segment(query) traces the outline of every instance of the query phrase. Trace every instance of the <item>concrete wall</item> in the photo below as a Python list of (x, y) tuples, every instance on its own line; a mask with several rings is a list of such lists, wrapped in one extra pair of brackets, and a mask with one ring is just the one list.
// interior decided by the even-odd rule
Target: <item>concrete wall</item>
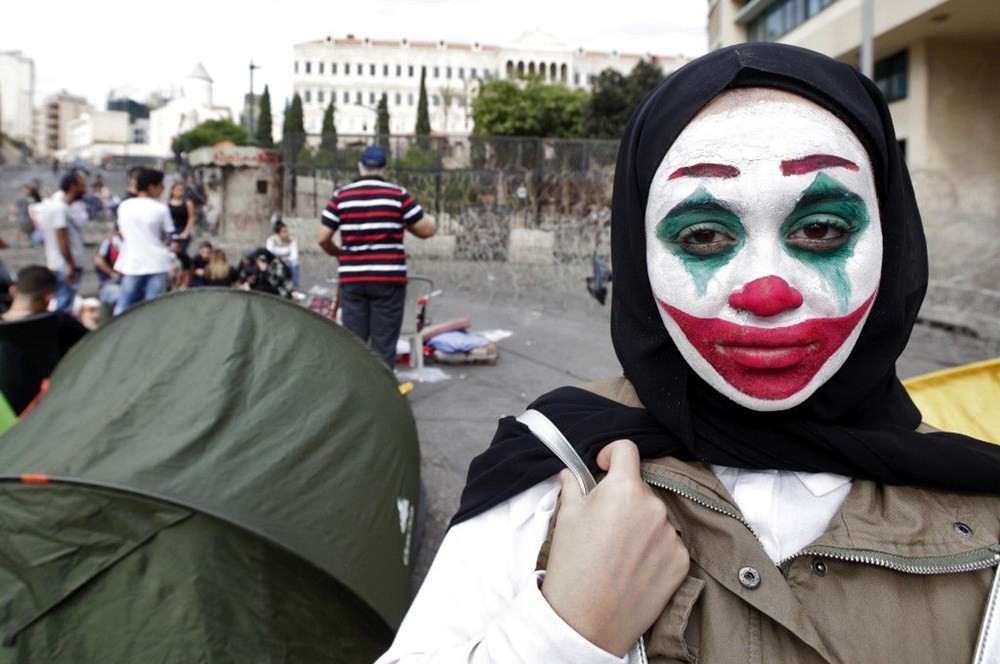
[(939, 173), (942, 182), (951, 182), (955, 186), (934, 192), (936, 197), (947, 196), (948, 200), (929, 200), (927, 204), (939, 206), (943, 203), (948, 207), (959, 211), (994, 215), (998, 213), (997, 198), (1000, 193), (1000, 100), (1000, 79), (996, 72), (996, 64), (1000, 59), (1000, 43), (993, 41), (974, 42), (964, 41), (930, 41), (927, 48), (928, 75), (933, 93), (928, 99), (927, 145), (926, 158), (921, 165)]

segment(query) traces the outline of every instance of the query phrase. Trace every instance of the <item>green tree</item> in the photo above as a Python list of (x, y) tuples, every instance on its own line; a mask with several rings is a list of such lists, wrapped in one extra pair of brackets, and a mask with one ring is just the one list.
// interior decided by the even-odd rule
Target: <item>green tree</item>
[(207, 120), (188, 131), (174, 137), (172, 144), (172, 151), (179, 160), (181, 153), (188, 153), (200, 147), (212, 146), (224, 141), (230, 141), (237, 145), (245, 145), (247, 141), (247, 132), (245, 128), (227, 119)]
[(643, 59), (639, 61), (627, 77), (612, 69), (606, 69), (597, 76), (592, 87), (592, 93), (585, 110), (582, 128), (583, 135), (589, 137), (620, 138), (631, 114), (643, 99), (663, 78), (663, 72), (654, 62)]
[(321, 140), (317, 155), (318, 159), (329, 159), (331, 163), (335, 163), (337, 152), (337, 133), (335, 123), (335, 105), (332, 98), (324, 112), (321, 130)]
[(290, 104), (286, 106), (283, 125), (283, 150), (287, 160), (294, 164), (298, 162), (300, 153), (305, 145), (306, 137), (304, 125), (302, 100), (299, 94), (295, 93)]
[(596, 77), (592, 86), (592, 93), (585, 110), (582, 132), (585, 136), (597, 138), (620, 138), (632, 109), (631, 103), (625, 84), (626, 77), (616, 70), (606, 69)]
[(390, 120), (388, 108), (388, 97), (386, 93), (383, 93), (377, 106), (376, 140), (376, 144), (388, 147), (390, 133)]
[(554, 137), (574, 137), (579, 136), (588, 94), (581, 90), (572, 90), (561, 84), (546, 84), (537, 76), (518, 80), (492, 80), (484, 82), (476, 99), (473, 104), (474, 134), (481, 135)]
[(269, 90), (266, 84), (260, 100), (260, 111), (255, 130), (255, 139), (258, 145), (265, 147), (271, 147), (274, 145), (273, 134), (273, 123)]
[(426, 85), (426, 67), (421, 67), (421, 75), (417, 111), (417, 116), (415, 130), (416, 136), (430, 136), (431, 132)]

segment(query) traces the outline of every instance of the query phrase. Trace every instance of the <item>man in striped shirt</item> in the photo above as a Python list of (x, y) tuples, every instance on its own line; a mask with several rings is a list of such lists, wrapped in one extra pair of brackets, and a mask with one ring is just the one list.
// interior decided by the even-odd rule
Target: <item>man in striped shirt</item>
[[(335, 190), (322, 215), (317, 241), (325, 253), (339, 258), (338, 276), (341, 313), (344, 326), (371, 346), (374, 351), (392, 369), (396, 361), (396, 345), (403, 321), (407, 278), (403, 240), (405, 230), (420, 238), (430, 238), (435, 232), (434, 222), (406, 189), (384, 178), (387, 160), (385, 151), (376, 145), (364, 149), (358, 165), (360, 176), (356, 181)], [(334, 241), (334, 233), (340, 230), (340, 247)]]

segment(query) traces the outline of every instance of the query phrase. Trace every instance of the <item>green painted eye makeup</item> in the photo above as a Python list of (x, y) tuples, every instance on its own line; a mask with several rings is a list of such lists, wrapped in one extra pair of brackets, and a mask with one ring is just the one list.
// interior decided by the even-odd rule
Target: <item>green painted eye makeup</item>
[(676, 256), (681, 260), (685, 268), (692, 276), (699, 294), (704, 295), (711, 275), (734, 257), (745, 242), (745, 231), (736, 214), (701, 187), (673, 208), (656, 226), (656, 237)]
[(870, 222), (868, 210), (861, 197), (845, 188), (825, 173), (819, 173), (803, 193), (792, 212), (786, 219), (781, 228), (781, 236), (787, 252), (817, 272), (836, 292), (841, 309), (846, 312), (849, 304), (851, 292), (847, 266), (859, 238)]

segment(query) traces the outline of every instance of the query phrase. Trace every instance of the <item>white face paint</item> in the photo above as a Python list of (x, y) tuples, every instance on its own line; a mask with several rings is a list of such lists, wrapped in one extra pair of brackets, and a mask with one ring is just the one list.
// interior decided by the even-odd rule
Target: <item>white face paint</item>
[(681, 132), (653, 177), (645, 216), (648, 275), (667, 331), (689, 365), (708, 384), (740, 405), (757, 410), (783, 410), (800, 404), (841, 367), (855, 345), (878, 288), (882, 255), (880, 220), (871, 167), (866, 151), (851, 130), (831, 113), (802, 97), (775, 90), (759, 88), (729, 91), (714, 100)]

